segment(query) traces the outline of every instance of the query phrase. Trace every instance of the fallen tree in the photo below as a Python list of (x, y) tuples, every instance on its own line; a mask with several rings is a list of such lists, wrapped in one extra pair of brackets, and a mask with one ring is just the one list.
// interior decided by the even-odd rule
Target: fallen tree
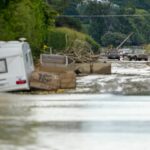
[(79, 40), (77, 40), (79, 39), (75, 40), (72, 47), (69, 47), (65, 49), (62, 53), (67, 55), (68, 56), (77, 63), (93, 62), (95, 62), (99, 57), (99, 55), (94, 55), (93, 51), (92, 50), (91, 46), (88, 42)]

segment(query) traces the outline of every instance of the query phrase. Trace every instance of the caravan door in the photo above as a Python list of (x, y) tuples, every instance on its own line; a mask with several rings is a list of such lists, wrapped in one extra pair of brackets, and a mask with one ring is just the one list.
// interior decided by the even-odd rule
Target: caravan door
[(23, 55), (25, 68), (27, 77), (30, 78), (31, 75), (34, 70), (33, 58), (32, 57), (31, 50), (28, 44), (29, 43), (24, 43), (23, 46)]
[(8, 82), (6, 76), (5, 76), (7, 73), (8, 72), (6, 59), (0, 59), (0, 87), (2, 87), (7, 86)]
[(29, 89), (29, 87), (28, 85), (26, 76), (24, 67), (22, 57), (21, 55), (16, 55), (12, 56), (8, 56), (5, 58), (0, 59), (0, 91), (9, 91), (18, 90)]

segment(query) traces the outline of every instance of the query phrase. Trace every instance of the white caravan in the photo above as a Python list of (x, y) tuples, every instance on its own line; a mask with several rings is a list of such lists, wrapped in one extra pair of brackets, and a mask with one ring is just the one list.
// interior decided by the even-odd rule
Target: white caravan
[(0, 91), (7, 91), (26, 90), (30, 89), (29, 80), (29, 79), (31, 75), (34, 70), (34, 66), (30, 47), (28, 43), (23, 41), (10, 41), (8, 42), (0, 41)]

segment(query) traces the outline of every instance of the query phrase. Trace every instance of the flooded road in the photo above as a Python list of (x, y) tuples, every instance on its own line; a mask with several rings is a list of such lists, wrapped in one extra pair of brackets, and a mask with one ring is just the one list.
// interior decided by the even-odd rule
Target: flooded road
[(77, 83), (77, 89), (75, 90), (70, 91), (70, 92), (77, 93), (108, 93), (130, 95), (149, 95), (150, 93), (150, 62), (115, 62), (113, 63), (112, 64), (112, 75), (94, 75), (82, 77), (79, 77)]
[(103, 76), (94, 75), (78, 78), (76, 90), (72, 90), (65, 94), (57, 95), (24, 95), (0, 94), (0, 150), (149, 150), (150, 148), (150, 92), (149, 88), (150, 76), (149, 78), (150, 70), (149, 66), (145, 63), (136, 64), (136, 67), (133, 67), (133, 64), (121, 64), (117, 63), (113, 65), (112, 75)]
[(128, 96), (100, 95), (62, 95), (40, 96), (14, 96), (1, 94), (0, 107), (0, 149), (3, 150), (71, 150), (111, 150), (119, 150), (149, 150), (150, 134), (150, 96)]

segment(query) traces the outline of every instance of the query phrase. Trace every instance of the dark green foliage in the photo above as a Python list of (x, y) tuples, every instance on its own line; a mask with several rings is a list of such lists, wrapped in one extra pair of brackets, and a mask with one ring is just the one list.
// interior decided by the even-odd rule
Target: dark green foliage
[(77, 9), (77, 3), (72, 1), (73, 2), (69, 2), (68, 5), (69, 6), (65, 8), (63, 14), (69, 15), (67, 14), (72, 15), (79, 15), (79, 13)]
[(72, 18), (62, 17), (64, 18), (57, 18), (56, 23), (56, 27), (67, 27), (78, 30), (79, 31), (83, 30), (82, 29), (82, 25), (80, 21), (78, 19)]
[(111, 2), (115, 3), (123, 7), (126, 6), (130, 6), (128, 5), (132, 6), (131, 5), (136, 7), (137, 8), (146, 9), (150, 9), (150, 1), (148, 0), (111, 0)]
[[(113, 31), (117, 25), (115, 25), (119, 22), (113, 18), (106, 18), (100, 17), (102, 18), (94, 18), (89, 21), (90, 26), (89, 29), (89, 33), (97, 42), (101, 43), (101, 38), (105, 33), (109, 31)], [(88, 6), (86, 6), (84, 11), (86, 11), (83, 13), (90, 15), (101, 15), (114, 14), (113, 9), (114, 9), (116, 8), (111, 9), (111, 3), (103, 3), (96, 1), (89, 1), (89, 3), (85, 4)]]
[[(150, 14), (149, 10), (150, 11), (147, 6), (145, 5), (150, 6), (150, 1), (144, 0), (145, 1), (135, 0), (131, 1), (127, 0), (114, 0), (110, 2), (104, 3), (94, 0), (96, 1), (88, 1), (82, 5), (78, 8), (80, 13), (84, 15), (136, 15), (140, 15), (136, 17), (134, 16), (129, 17), (125, 16), (115, 17), (102, 17), (89, 19), (86, 23), (84, 19), (82, 22), (84, 24), (83, 27), (86, 27), (86, 30), (83, 30), (89, 33), (96, 41), (103, 45), (107, 46), (107, 44), (112, 44), (110, 45), (116, 46), (118, 42), (119, 41), (124, 40), (122, 39), (126, 37), (132, 32), (134, 32), (134, 34), (130, 39), (130, 43), (132, 45), (139, 45), (143, 44), (150, 43), (150, 20), (149, 18)], [(148, 15), (146, 16), (141, 16), (143, 15)], [(129, 43), (125, 43), (125, 44), (129, 44)]]
[(93, 52), (98, 53), (99, 51), (100, 45), (93, 39), (89, 36), (87, 36), (86, 39), (87, 42), (91, 45)]
[(84, 0), (46, 0), (49, 4), (53, 6), (53, 8), (55, 8), (59, 13), (63, 13), (66, 12), (65, 15), (69, 10), (69, 15), (70, 13), (70, 11), (74, 13), (74, 12), (78, 12), (76, 10), (76, 6)]
[(53, 49), (53, 52), (56, 52), (57, 49), (57, 53), (58, 52), (65, 49), (66, 48), (71, 48), (74, 44), (75, 40), (79, 40), (84, 42), (85, 41), (91, 45), (93, 51), (98, 51), (99, 47), (100, 47), (98, 43), (97, 43), (89, 36), (80, 32), (78, 32), (74, 30), (67, 28), (51, 28), (48, 33), (48, 41), (47, 45)]
[(61, 31), (54, 28), (53, 28), (49, 30), (48, 33), (48, 41), (47, 41), (49, 46), (54, 50), (58, 50), (58, 51), (66, 48), (66, 43), (67, 45), (66, 40), (66, 33)]
[[(78, 4), (83, 0), (65, 0), (64, 2), (61, 0), (52, 0), (48, 2), (53, 5), (56, 10), (59, 10), (57, 11), (64, 15), (79, 15), (78, 8), (77, 10)], [(57, 18), (56, 22), (56, 26), (59, 27), (67, 27), (78, 30), (79, 31), (83, 30), (82, 29), (82, 25), (80, 20), (76, 18), (72, 18), (65, 17), (61, 18)]]
[[(46, 44), (57, 52), (67, 47), (71, 47), (75, 39), (81, 39), (84, 41), (88, 40), (91, 45), (95, 48), (99, 47), (98, 46), (91, 38), (86, 35), (77, 32), (73, 30), (70, 30), (66, 28), (59, 28), (57, 29), (53, 26), (55, 26), (55, 20), (57, 15), (58, 15), (54, 8), (60, 13), (70, 13), (72, 10), (72, 13), (77, 12), (76, 8), (78, 3), (81, 0), (75, 0), (71, 1), (67, 0), (46, 0), (48, 1), (42, 0), (0, 0), (0, 40), (17, 40), (21, 37), (25, 37), (31, 45), (33, 51), (34, 57), (34, 58), (38, 58), (39, 54), (44, 51), (43, 50), (43, 45)], [(81, 22), (79, 20), (71, 18), (61, 18), (63, 19), (58, 19), (56, 25), (59, 26), (64, 26), (68, 27), (73, 28), (80, 31), (82, 28)]]
[[(122, 34), (118, 32), (110, 32), (106, 33), (104, 36), (103, 35), (101, 39), (103, 46), (113, 45), (114, 46), (118, 46), (126, 37), (126, 35), (124, 34)], [(129, 41), (128, 42), (129, 44)]]
[(59, 12), (60, 13), (62, 13), (67, 6), (68, 6), (69, 0), (47, 0), (48, 3), (53, 6), (53, 8)]
[[(71, 47), (74, 40), (78, 39), (84, 41), (86, 41), (92, 45), (92, 49), (96, 51), (98, 50), (100, 44), (106, 46), (110, 45), (117, 46), (132, 32), (134, 33), (128, 42), (124, 44), (138, 45), (150, 43), (150, 16), (141, 16), (144, 15), (150, 15), (150, 0), (112, 0), (107, 3), (103, 3), (99, 1), (95, 0), (94, 1), (88, 0), (87, 1), (81, 0), (0, 0), (0, 40), (15, 40), (21, 37), (25, 37), (29, 41), (31, 45), (33, 50), (34, 56), (38, 56), (42, 52), (42, 48), (44, 44), (48, 42), (48, 46), (50, 46), (54, 49), (58, 51), (67, 47)], [(62, 14), (63, 15), (125, 15), (142, 15), (135, 17), (111, 17), (89, 18), (85, 19), (69, 18), (57, 18), (55, 17)], [(57, 27), (68, 27), (80, 31), (84, 32), (89, 34), (90, 36), (64, 28), (60, 28), (56, 29), (52, 27), (56, 26)], [(96, 40), (97, 42), (93, 41)]]
[(54, 17), (55, 15), (56, 17), (56, 12), (52, 10), (49, 6), (44, 3), (43, 0), (16, 0), (17, 1), (10, 0), (6, 8), (2, 10), (0, 11), (2, 11), (0, 15), (0, 40), (17, 40), (21, 37), (25, 37), (30, 43), (33, 50), (34, 55), (39, 55), (41, 51), (42, 50), (40, 50), (43, 44), (46, 39), (47, 27), (49, 26), (53, 26), (55, 22)]
[(0, 11), (5, 8), (6, 8), (9, 2), (9, 0), (0, 0)]

